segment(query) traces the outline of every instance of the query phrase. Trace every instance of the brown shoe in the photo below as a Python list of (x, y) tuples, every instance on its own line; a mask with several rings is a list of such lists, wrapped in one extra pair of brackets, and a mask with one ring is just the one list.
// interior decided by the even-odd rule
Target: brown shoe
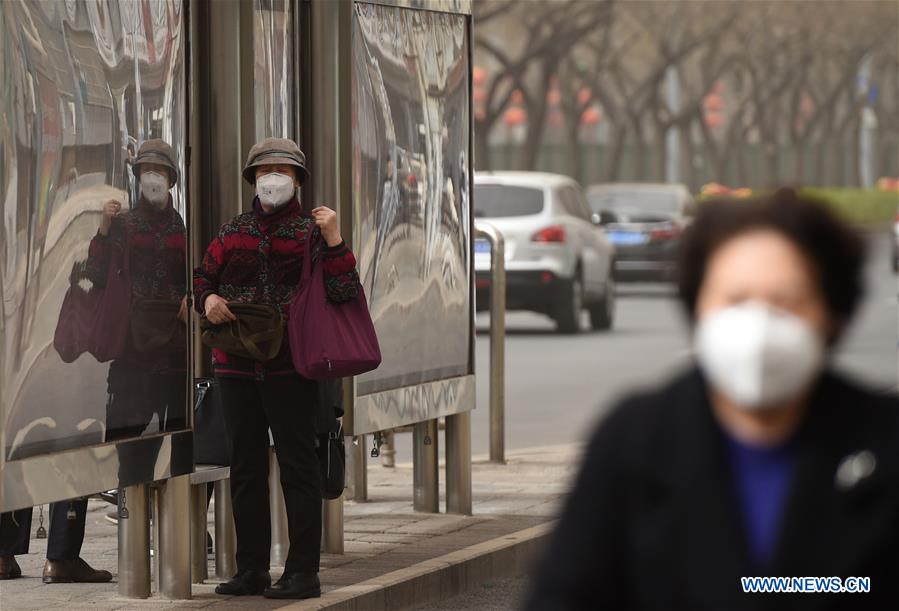
[(43, 572), (43, 580), (44, 584), (63, 583), (99, 583), (112, 581), (112, 574), (108, 571), (94, 569), (80, 557), (73, 560), (47, 560)]
[(21, 569), (17, 563), (14, 556), (7, 556), (5, 557), (0, 557), (0, 580), (6, 580), (20, 578), (22, 575)]

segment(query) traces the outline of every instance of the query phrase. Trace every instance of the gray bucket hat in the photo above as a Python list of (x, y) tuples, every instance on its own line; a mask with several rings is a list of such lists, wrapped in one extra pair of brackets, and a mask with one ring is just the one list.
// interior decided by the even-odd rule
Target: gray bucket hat
[(170, 172), (170, 187), (174, 185), (178, 180), (179, 174), (176, 163), (176, 156), (172, 147), (166, 141), (159, 139), (151, 139), (144, 142), (140, 147), (131, 167), (133, 175), (139, 179), (139, 166), (143, 164), (152, 163), (166, 166)]
[(255, 184), (255, 168), (262, 165), (283, 164), (297, 166), (297, 178), (301, 185), (305, 182), (309, 175), (306, 165), (306, 159), (304, 153), (293, 140), (282, 138), (266, 138), (252, 147), (249, 152), (242, 176), (249, 184)]

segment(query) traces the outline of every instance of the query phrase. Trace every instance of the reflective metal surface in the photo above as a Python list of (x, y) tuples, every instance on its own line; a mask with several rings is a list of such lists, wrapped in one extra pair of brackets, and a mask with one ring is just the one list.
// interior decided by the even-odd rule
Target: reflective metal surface
[(148, 598), (151, 593), (150, 548), (150, 524), (149, 501), (150, 492), (148, 483), (121, 488), (119, 496), (119, 522), (117, 530), (118, 548), (118, 567), (117, 578), (119, 595), (126, 598)]
[(475, 404), (475, 376), (462, 376), (399, 389), (370, 394), (356, 399), (355, 411), (354, 434), (359, 435), (388, 429), (433, 418), (438, 418), (471, 410)]
[(257, 141), (272, 136), (290, 138), (295, 137), (293, 124), (294, 110), (294, 72), (293, 60), (292, 3), (288, 0), (253, 0), (254, 82), (255, 133)]
[(376, 4), (434, 11), (464, 14), (471, 14), (472, 10), (472, 0), (366, 0), (369, 2)]
[(157, 490), (158, 500), (157, 504), (158, 512), (154, 517), (154, 522), (158, 523), (158, 531), (159, 537), (156, 543), (158, 562), (157, 582), (159, 594), (167, 599), (184, 600), (191, 598), (190, 492), (189, 474), (167, 479)]
[(505, 261), (505, 241), (502, 233), (489, 223), (481, 221), (475, 223), (475, 237), (487, 239), (490, 245), (490, 276), (491, 280), (490, 303), (490, 384), (489, 388), (490, 398), (490, 436), (489, 453), (491, 462), (505, 464), (505, 344), (506, 284)]
[[(171, 451), (171, 441), (157, 437), (141, 448), (145, 456), (129, 455), (126, 446), (94, 447), (81, 456), (94, 458), (94, 463), (62, 452), (43, 462), (23, 459), (114, 440), (187, 428), (187, 341), (183, 322), (175, 327), (181, 299), (186, 293), (185, 198), (181, 180), (171, 188), (171, 206), (151, 209), (131, 171), (131, 162), (145, 139), (162, 138), (173, 146), (180, 177), (184, 177), (185, 89), (184, 15), (181, 1), (111, 2), (68, 0), (61, 2), (0, 2), (0, 82), (3, 86), (0, 119), (0, 289), (3, 304), (0, 313), (0, 416), (4, 430), (5, 478), (4, 506), (8, 508), (95, 492), (100, 487), (84, 490), (85, 478), (92, 478), (96, 486), (116, 487), (118, 480), (170, 472), (155, 461)], [(131, 290), (92, 339), (103, 344), (106, 329), (126, 319), (127, 344), (106, 360), (86, 352), (73, 359), (64, 340), (85, 327), (81, 320), (92, 312), (85, 304), (110, 303), (109, 279), (124, 273)], [(122, 207), (107, 236), (98, 236), (105, 204), (114, 199)], [(134, 324), (148, 301), (172, 310), (158, 318), (144, 316), (139, 328)], [(126, 470), (134, 460), (144, 460), (141, 473)], [(161, 350), (156, 339), (172, 331)], [(63, 305), (67, 295), (81, 306)]]
[(78, 449), (5, 462), (3, 475), (4, 494), (0, 511), (9, 511), (63, 499), (74, 498), (117, 487), (164, 479), (174, 475), (189, 473), (193, 468), (193, 452), (192, 433), (185, 431), (171, 434), (134, 439), (111, 444)]
[[(352, 155), (354, 247), (383, 353), (381, 368), (358, 378), (356, 390), (359, 396), (471, 373), (471, 321), (469, 164), (470, 150), (468, 16), (356, 2), (352, 19)], [(354, 434), (365, 430), (354, 423)]]

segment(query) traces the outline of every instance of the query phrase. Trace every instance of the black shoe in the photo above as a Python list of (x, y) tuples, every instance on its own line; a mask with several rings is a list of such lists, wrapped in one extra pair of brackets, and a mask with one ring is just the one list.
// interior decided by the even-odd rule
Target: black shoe
[(278, 599), (299, 599), (318, 598), (321, 594), (321, 588), (318, 573), (310, 573), (294, 572), (292, 573), (286, 573), (273, 585), (266, 589), (263, 595), (267, 598)]
[(218, 585), (215, 589), (216, 593), (222, 595), (240, 596), (253, 595), (261, 595), (271, 584), (271, 578), (268, 570), (246, 570), (238, 572), (230, 581)]

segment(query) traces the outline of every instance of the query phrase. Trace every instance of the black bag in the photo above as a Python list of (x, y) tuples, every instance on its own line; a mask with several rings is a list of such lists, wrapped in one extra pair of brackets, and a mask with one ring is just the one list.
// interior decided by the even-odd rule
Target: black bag
[(345, 446), (342, 425), (339, 420), (334, 419), (335, 429), (326, 434), (319, 434), (317, 451), (321, 476), (321, 494), (324, 499), (333, 500), (339, 498), (343, 493), (345, 486)]
[(344, 415), (342, 400), (342, 380), (318, 380), (318, 391), (319, 397), (316, 416), (317, 446), (316, 451), (318, 456), (321, 476), (321, 492), (324, 499), (332, 500), (340, 497), (345, 487), (345, 448), (343, 431), (341, 421), (337, 419)]
[(194, 464), (202, 464), (230, 466), (230, 438), (226, 426), (218, 382), (214, 379), (200, 378), (195, 381), (194, 430)]

